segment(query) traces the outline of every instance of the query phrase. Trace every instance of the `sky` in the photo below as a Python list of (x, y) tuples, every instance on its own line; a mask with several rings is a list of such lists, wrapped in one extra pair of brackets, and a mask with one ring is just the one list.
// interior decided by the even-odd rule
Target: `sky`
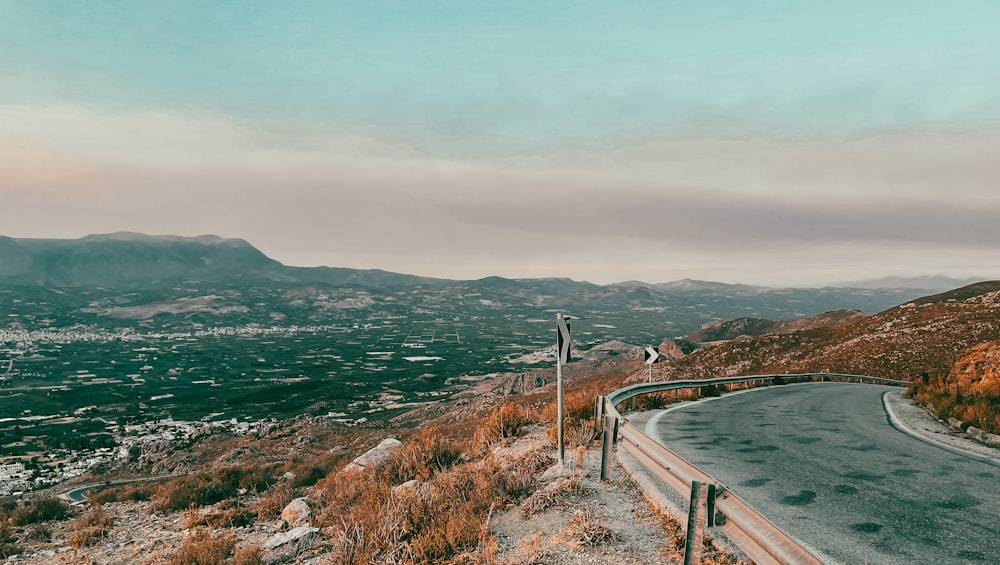
[(68, 238), (115, 231), (241, 237), (286, 265), (373, 268), (446, 278), (567, 277), (599, 283), (633, 280), (661, 282), (687, 278), (779, 286), (810, 285), (893, 276), (1000, 277), (1000, 3), (988, 1), (776, 1), (707, 2), (471, 1), (108, 1), (0, 0), (0, 236)]

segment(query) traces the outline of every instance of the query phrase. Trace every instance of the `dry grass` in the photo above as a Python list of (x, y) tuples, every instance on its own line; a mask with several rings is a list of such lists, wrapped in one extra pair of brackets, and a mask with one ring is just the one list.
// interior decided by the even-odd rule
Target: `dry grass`
[(278, 518), (283, 510), (295, 497), (295, 490), (291, 484), (283, 483), (272, 488), (271, 491), (260, 498), (252, 508), (257, 513), (259, 520), (272, 520)]
[(205, 527), (210, 528), (234, 528), (246, 526), (255, 522), (258, 517), (257, 513), (242, 507), (234, 506), (229, 506), (205, 513), (201, 512), (197, 509), (191, 508), (183, 513), (182, 522), (184, 529), (193, 529)]
[(178, 478), (158, 488), (152, 504), (153, 511), (166, 512), (183, 510), (194, 507), (201, 507), (236, 497), (244, 489), (249, 493), (265, 492), (274, 481), (273, 468), (257, 465), (224, 467), (210, 472), (202, 472), (195, 475)]
[(77, 518), (74, 531), (70, 535), (68, 539), (69, 545), (76, 550), (94, 545), (103, 540), (108, 536), (110, 529), (115, 524), (115, 517), (107, 512), (100, 506), (96, 506), (88, 513)]
[(67, 516), (69, 507), (66, 503), (54, 498), (41, 498), (33, 501), (28, 505), (16, 507), (10, 514), (10, 520), (13, 525), (18, 526), (24, 526), (54, 520), (64, 520)]
[(6, 512), (0, 509), (0, 558), (6, 558), (10, 556), (15, 555), (21, 552), (20, 548), (16, 545), (13, 537), (14, 529)]
[(85, 496), (90, 504), (97, 505), (113, 502), (138, 501), (148, 501), (157, 493), (158, 485), (147, 483), (143, 483), (88, 491)]
[(233, 551), (236, 545), (236, 539), (233, 534), (226, 532), (217, 536), (206, 530), (199, 530), (186, 539), (172, 560), (170, 565), (227, 565), (227, 559)]
[(489, 448), (505, 439), (518, 436), (522, 428), (531, 422), (528, 416), (528, 409), (516, 405), (512, 403), (506, 403), (496, 408), (479, 424), (474, 435), (472, 446), (473, 450), (478, 452)]
[(1000, 397), (970, 391), (961, 387), (957, 380), (946, 375), (929, 375), (925, 373), (922, 379), (916, 380), (907, 391), (907, 395), (913, 398), (916, 403), (933, 407), (935, 415), (940, 419), (953, 417), (992, 433), (1000, 433)]
[[(400, 449), (382, 467), (347, 473), (319, 481), (316, 489), (325, 506), (319, 517), (319, 525), (335, 531), (332, 561), (336, 563), (363, 564), (374, 562), (438, 563), (461, 557), (462, 562), (487, 562), (489, 552), (488, 521), (494, 509), (524, 498), (534, 487), (533, 476), (544, 462), (532, 452), (519, 461), (505, 467), (492, 457), (477, 461), (464, 461), (456, 445), (431, 428)], [(514, 426), (503, 427), (500, 423), (511, 422), (512, 413), (498, 409), (482, 425), (497, 431), (483, 430), (474, 443), (482, 444), (484, 438), (496, 433), (514, 433)], [(422, 484), (419, 488), (393, 492), (391, 487), (415, 478)]]
[(526, 519), (553, 507), (567, 507), (573, 499), (586, 494), (586, 489), (579, 478), (562, 478), (553, 482), (542, 489), (536, 491), (521, 504), (520, 512), (522, 517)]
[(573, 545), (589, 547), (595, 547), (616, 541), (620, 536), (602, 524), (608, 519), (604, 515), (595, 515), (590, 507), (586, 506), (582, 510), (578, 510), (570, 520), (570, 526), (559, 532), (560, 537)]

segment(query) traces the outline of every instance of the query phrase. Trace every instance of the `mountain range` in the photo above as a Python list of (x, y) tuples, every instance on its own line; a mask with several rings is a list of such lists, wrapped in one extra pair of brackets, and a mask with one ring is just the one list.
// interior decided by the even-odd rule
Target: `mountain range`
[(72, 239), (17, 239), (0, 236), (0, 311), (24, 328), (63, 327), (75, 324), (167, 330), (266, 323), (286, 325), (378, 323), (387, 316), (402, 316), (409, 320), (451, 318), (479, 320), (484, 326), (502, 324), (516, 333), (538, 333), (513, 322), (551, 318), (556, 310), (592, 321), (593, 338), (615, 339), (631, 343), (657, 343), (666, 336), (680, 337), (698, 331), (704, 324), (742, 318), (798, 320), (831, 311), (852, 310), (875, 313), (930, 293), (922, 288), (774, 288), (687, 279), (653, 284), (634, 281), (603, 285), (563, 278), (514, 279), (492, 276), (474, 280), (448, 280), (382, 271), (331, 267), (293, 267), (270, 258), (245, 240), (206, 235), (196, 237), (158, 236), (123, 232)]

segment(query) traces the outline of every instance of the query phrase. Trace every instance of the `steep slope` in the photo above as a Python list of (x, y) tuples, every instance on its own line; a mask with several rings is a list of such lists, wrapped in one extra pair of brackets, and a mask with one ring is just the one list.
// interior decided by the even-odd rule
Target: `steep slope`
[(730, 340), (743, 336), (758, 336), (768, 334), (827, 327), (833, 326), (867, 317), (865, 313), (855, 310), (835, 310), (800, 320), (776, 321), (747, 317), (721, 322), (711, 322), (704, 324), (700, 330), (686, 337), (689, 341), (701, 343)]

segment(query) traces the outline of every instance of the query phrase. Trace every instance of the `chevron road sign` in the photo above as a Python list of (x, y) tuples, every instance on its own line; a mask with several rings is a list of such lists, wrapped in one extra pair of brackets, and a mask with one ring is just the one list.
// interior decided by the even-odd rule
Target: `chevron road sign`
[(645, 364), (650, 365), (654, 364), (660, 359), (660, 355), (657, 348), (647, 346), (644, 350), (644, 360)]
[(571, 357), (570, 351), (571, 345), (571, 338), (569, 321), (571, 317), (565, 315), (557, 317), (557, 329), (558, 333), (557, 340), (557, 351), (559, 363), (564, 364), (568, 363)]

